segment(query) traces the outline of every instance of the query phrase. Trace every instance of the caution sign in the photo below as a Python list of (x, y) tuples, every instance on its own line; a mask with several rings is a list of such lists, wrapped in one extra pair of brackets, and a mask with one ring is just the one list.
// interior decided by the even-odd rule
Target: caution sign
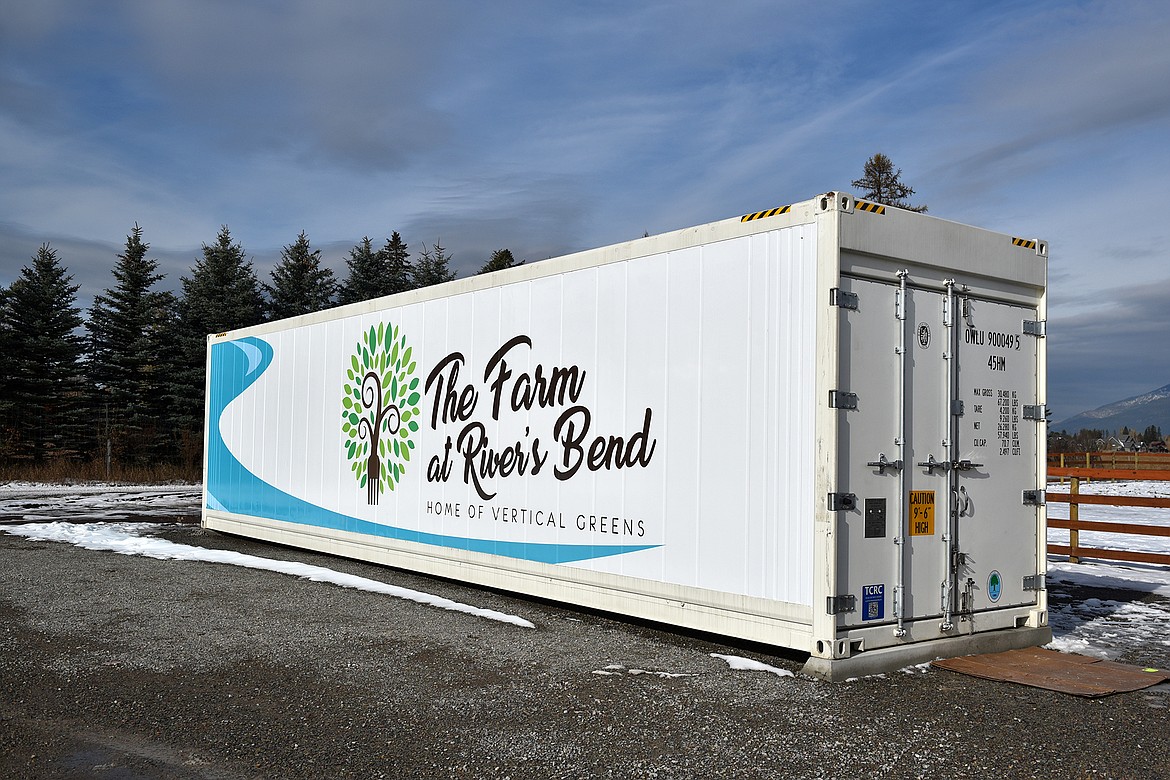
[(918, 491), (910, 491), (910, 512), (909, 516), (910, 528), (909, 532), (911, 536), (930, 536), (935, 534), (935, 490), (922, 490)]

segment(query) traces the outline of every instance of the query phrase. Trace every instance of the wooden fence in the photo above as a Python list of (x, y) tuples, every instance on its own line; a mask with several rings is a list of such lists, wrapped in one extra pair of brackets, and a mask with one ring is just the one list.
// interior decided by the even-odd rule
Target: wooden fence
[(1049, 475), (1053, 476), (1052, 469), (1078, 468), (1099, 469), (1166, 470), (1170, 470), (1170, 453), (1142, 452), (1125, 452), (1104, 451), (1100, 452), (1087, 452), (1048, 454)]
[[(1084, 521), (1079, 519), (1079, 507), (1086, 504), (1158, 508), (1170, 508), (1170, 497), (1088, 495), (1079, 493), (1081, 480), (1141, 480), (1170, 481), (1170, 461), (1164, 453), (1087, 453), (1074, 456), (1122, 456), (1118, 461), (1106, 460), (1096, 467), (1053, 465), (1051, 456), (1049, 460), (1048, 476), (1069, 479), (1069, 493), (1047, 491), (1046, 498), (1048, 504), (1066, 503), (1070, 506), (1068, 518), (1048, 517), (1048, 527), (1067, 529), (1069, 533), (1069, 545), (1048, 544), (1048, 553), (1068, 556), (1071, 563), (1078, 563), (1082, 557), (1110, 560), (1170, 565), (1170, 554), (1157, 552), (1084, 547), (1080, 545), (1080, 531), (1091, 531), (1164, 537), (1170, 537), (1170, 527), (1112, 521)], [(1160, 462), (1148, 459), (1160, 456)]]

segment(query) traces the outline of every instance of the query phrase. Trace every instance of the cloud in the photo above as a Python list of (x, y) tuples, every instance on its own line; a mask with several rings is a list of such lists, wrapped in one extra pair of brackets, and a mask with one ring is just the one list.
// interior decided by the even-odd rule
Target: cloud
[(1050, 319), (1047, 330), (1050, 396), (1048, 402), (1057, 420), (1118, 400), (1139, 395), (1170, 382), (1170, 277), (1152, 283), (1109, 288), (1099, 292), (1099, 306), (1070, 315), (1056, 313)]
[[(1165, 127), (1170, 115), (1170, 93), (1164, 87), (1170, 80), (1170, 20), (1161, 8), (1145, 3), (1092, 3), (1023, 14), (1007, 19), (1006, 33), (990, 39), (982, 54), (985, 60), (968, 81), (957, 84), (958, 99), (949, 108), (958, 144), (950, 144), (946, 168), (955, 181), (966, 183), (997, 179), (1001, 182), (1062, 168), (1064, 173), (1091, 174), (1097, 167), (1089, 162), (1090, 155), (1108, 159), (1127, 153), (1126, 139), (1151, 126)], [(1079, 156), (1080, 164), (1064, 168)]]
[(410, 3), (351, 2), (341, 6), (307, 1), (273, 4), (225, 2), (195, 5), (177, 0), (135, 3), (129, 22), (137, 26), (141, 61), (157, 73), (163, 89), (179, 98), (168, 107), (218, 143), (245, 153), (259, 151), (294, 156), (308, 165), (328, 163), (364, 170), (391, 170), (403, 167), (415, 153), (440, 146), (449, 135), (450, 118), (432, 105), (428, 97), (445, 66), (452, 41), (447, 28), (458, 27), (458, 16)]

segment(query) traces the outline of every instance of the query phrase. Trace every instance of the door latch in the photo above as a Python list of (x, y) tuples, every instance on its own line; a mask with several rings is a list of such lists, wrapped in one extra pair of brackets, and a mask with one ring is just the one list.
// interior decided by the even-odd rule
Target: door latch
[(935, 469), (945, 471), (951, 469), (951, 464), (946, 462), (935, 460), (933, 454), (929, 454), (927, 462), (920, 462), (916, 465), (927, 469), (928, 474), (933, 475)]
[(954, 469), (958, 471), (968, 471), (983, 467), (984, 464), (978, 463), (972, 463), (970, 460), (964, 459), (955, 461), (951, 464)]
[(892, 461), (888, 460), (884, 453), (879, 453), (879, 459), (873, 462), (869, 462), (865, 465), (878, 469), (880, 474), (884, 475), (886, 469), (891, 469), (899, 472), (903, 467), (903, 461), (900, 459)]

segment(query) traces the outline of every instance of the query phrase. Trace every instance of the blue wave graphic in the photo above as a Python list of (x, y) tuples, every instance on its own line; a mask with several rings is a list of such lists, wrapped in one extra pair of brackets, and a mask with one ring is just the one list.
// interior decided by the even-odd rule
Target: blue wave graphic
[(335, 512), (297, 498), (265, 482), (252, 473), (233, 455), (220, 433), (220, 421), (228, 405), (259, 378), (272, 362), (274, 349), (265, 341), (254, 336), (213, 344), (211, 352), (211, 381), (208, 400), (209, 428), (207, 488), (207, 507), (213, 510), (266, 518), (424, 544), (546, 563), (564, 563), (601, 558), (654, 548), (661, 545), (580, 545), (515, 542), (468, 538), (428, 533), (375, 523)]

